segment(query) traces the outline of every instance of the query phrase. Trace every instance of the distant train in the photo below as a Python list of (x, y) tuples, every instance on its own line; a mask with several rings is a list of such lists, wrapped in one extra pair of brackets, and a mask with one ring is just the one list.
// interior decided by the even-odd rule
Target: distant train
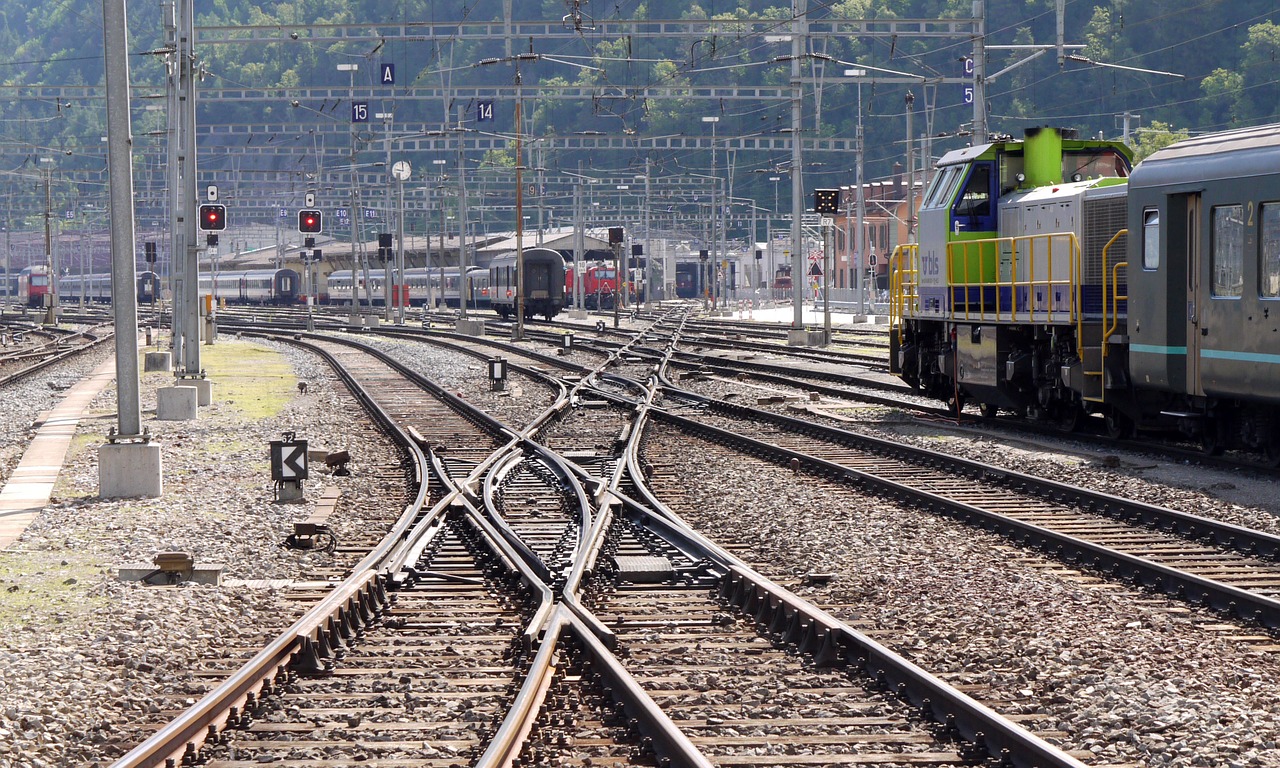
[[(522, 255), (524, 271), (524, 315), (528, 318), (539, 315), (550, 321), (565, 307), (566, 266), (563, 255), (558, 251), (546, 248), (525, 249)], [(492, 308), (504, 319), (511, 317), (517, 312), (519, 297), (517, 293), (517, 253), (511, 252), (495, 258), (491, 261), (489, 268)]]
[[(83, 294), (85, 303), (111, 303), (111, 273), (100, 273), (87, 275), (66, 275), (58, 279), (57, 287), (60, 303), (78, 303)], [(143, 271), (136, 274), (136, 295), (138, 304), (150, 304), (160, 298), (161, 284), (159, 275), (153, 271)]]
[[(582, 267), (583, 276), (582, 285), (583, 305), (585, 309), (612, 309), (618, 290), (617, 272), (613, 266), (601, 263), (588, 263)], [(575, 271), (570, 266), (566, 271), (565, 291), (567, 296), (575, 297)]]
[(199, 276), (199, 291), (201, 295), (213, 295), (217, 300), (240, 304), (273, 304), (282, 305), (295, 304), (302, 300), (303, 294), (300, 275), (295, 269), (283, 268), (240, 271), (221, 271), (214, 275), (202, 272)]
[(27, 266), (18, 273), (17, 282), (17, 292), (19, 303), (32, 307), (40, 307), (45, 305), (50, 287), (48, 266), (43, 265)]
[[(445, 306), (456, 309), (460, 307), (463, 289), (459, 268), (413, 268), (405, 270), (404, 285), (408, 286), (408, 306)], [(319, 298), (320, 303), (350, 306), (352, 302), (352, 270), (338, 270), (328, 275), (324, 292)], [(466, 289), (468, 309), (490, 309), (489, 273), (485, 268), (468, 268)], [(375, 306), (385, 304), (385, 270), (372, 268), (369, 272), (370, 298)], [(366, 301), (363, 269), (356, 272), (357, 302)]]

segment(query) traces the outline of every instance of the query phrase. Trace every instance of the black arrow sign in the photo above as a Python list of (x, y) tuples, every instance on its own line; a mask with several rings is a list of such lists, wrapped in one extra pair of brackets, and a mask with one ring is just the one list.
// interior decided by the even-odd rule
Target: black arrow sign
[(307, 461), (308, 453), (306, 441), (285, 442), (281, 441), (270, 441), (272, 481), (294, 481), (308, 479), (308, 468)]
[(284, 471), (285, 479), (305, 479), (307, 475), (307, 450), (305, 444), (300, 445), (294, 444), (285, 454), (282, 461), (282, 467)]

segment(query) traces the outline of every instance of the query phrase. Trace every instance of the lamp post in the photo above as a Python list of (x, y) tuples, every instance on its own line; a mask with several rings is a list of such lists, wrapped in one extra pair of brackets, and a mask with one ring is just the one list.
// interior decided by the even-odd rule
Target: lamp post
[[(402, 184), (391, 161), (391, 145), (390, 124), (394, 116), (392, 112), (376, 112), (374, 118), (382, 121), (385, 131), (385, 167), (389, 169), (385, 210), (385, 222), (379, 231), (386, 230), (392, 217), (392, 181), (400, 181), (402, 200)], [(384, 307), (384, 322), (391, 323), (393, 319), (392, 298), (393, 287), (396, 283), (393, 278), (394, 271), (390, 253), (382, 250), (380, 243), (379, 256), (383, 269)], [(407, 179), (408, 172), (404, 174)]]
[[(357, 235), (358, 229), (355, 173), (356, 159), (356, 136), (354, 118), (350, 125), (350, 162), (351, 168), (349, 222), (350, 229), (352, 304), (349, 320), (354, 326), (359, 315), (357, 248)], [(354, 104), (354, 74), (359, 68), (358, 63), (342, 63), (335, 66), (338, 71), (346, 71), (349, 75), (349, 100)]]
[[(405, 321), (405, 306), (407, 299), (405, 272), (404, 229), (404, 182), (410, 177), (411, 171), (410, 163), (406, 160), (401, 160), (391, 165), (391, 173), (397, 182), (398, 196), (397, 231), (396, 272), (398, 279), (395, 289), (395, 293), (397, 309), (396, 314), (397, 323), (402, 326)], [(388, 308), (388, 320), (392, 313)]]
[[(437, 256), (437, 264), (439, 271), (439, 285), (441, 293), (439, 299), (443, 304), (445, 242), (446, 226), (446, 213), (444, 199), (444, 180), (446, 175), (443, 166), (448, 163), (446, 159), (434, 159), (430, 162), (436, 167), (436, 175), (438, 184), (440, 209), (440, 250)], [(434, 307), (436, 297), (430, 287), (430, 281), (428, 277), (428, 302)], [(430, 243), (428, 234), (428, 262), (430, 251)]]
[[(716, 266), (724, 255), (719, 252), (717, 192), (717, 184), (714, 180), (712, 184), (711, 241), (712, 262), (711, 273), (713, 282), (712, 295), (712, 307), (713, 311), (718, 307), (717, 300), (718, 284), (713, 280), (716, 273)], [(701, 121), (705, 123), (710, 123), (712, 127), (711, 166), (711, 177), (718, 180), (716, 159), (717, 127), (719, 120), (719, 116), (702, 116)]]
[[(766, 235), (768, 239), (769, 253), (768, 274), (766, 279), (771, 281), (774, 275), (776, 271), (776, 256), (774, 248), (774, 239), (772, 227), (772, 222), (767, 228)], [(775, 204), (773, 208), (773, 217), (780, 216), (779, 205), (779, 198), (778, 183), (781, 179), (781, 176), (769, 176), (769, 181), (773, 182), (775, 191)], [(773, 295), (773, 285), (770, 281), (769, 286), (769, 294), (770, 298), (778, 298)]]
[(54, 159), (42, 156), (38, 161), (44, 169), (44, 227), (45, 263), (48, 273), (48, 309), (45, 322), (49, 324), (56, 324), (58, 311), (57, 306), (57, 266), (54, 259), (51, 230), (51, 179)]

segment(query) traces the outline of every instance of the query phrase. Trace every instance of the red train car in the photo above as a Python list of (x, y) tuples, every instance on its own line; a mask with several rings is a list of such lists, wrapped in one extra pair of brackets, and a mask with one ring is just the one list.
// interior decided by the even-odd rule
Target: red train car
[[(612, 265), (597, 263), (583, 266), (583, 300), (585, 309), (609, 309), (613, 307), (618, 284), (616, 271)], [(566, 297), (574, 295), (574, 271), (571, 266), (566, 272)]]
[(18, 298), (20, 303), (33, 307), (40, 307), (45, 305), (46, 299), (50, 292), (50, 285), (48, 268), (45, 264), (25, 267), (18, 275)]

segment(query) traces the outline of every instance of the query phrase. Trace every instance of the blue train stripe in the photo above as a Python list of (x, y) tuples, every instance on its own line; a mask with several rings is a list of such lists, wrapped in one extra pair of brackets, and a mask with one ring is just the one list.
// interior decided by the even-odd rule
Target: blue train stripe
[[(1209, 350), (1200, 350), (1200, 358), (1271, 364), (1280, 364), (1280, 354), (1240, 352), (1227, 350)], [(1183, 346), (1173, 347), (1167, 346), (1134, 344), (1130, 346), (1130, 353), (1142, 353), (1162, 355), (1187, 355), (1187, 348)]]
[(1206, 358), (1248, 362), (1257, 363), (1280, 364), (1280, 354), (1240, 352), (1225, 350), (1201, 350), (1201, 357)]
[(1129, 348), (1131, 353), (1141, 353), (1165, 355), (1187, 355), (1187, 348), (1183, 346), (1174, 347), (1159, 345), (1131, 344)]

